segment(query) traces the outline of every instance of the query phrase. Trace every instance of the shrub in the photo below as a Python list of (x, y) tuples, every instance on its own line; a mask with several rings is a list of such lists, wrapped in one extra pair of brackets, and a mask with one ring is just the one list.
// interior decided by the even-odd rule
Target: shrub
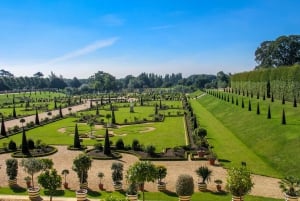
[(27, 142), (28, 148), (30, 149), (34, 149), (35, 148), (35, 144), (33, 140), (31, 139), (30, 138)]
[(18, 170), (18, 163), (17, 159), (7, 159), (6, 162), (6, 170), (7, 176), (8, 176), (10, 180), (14, 180), (17, 176)]
[(194, 184), (193, 177), (189, 175), (185, 174), (181, 174), (183, 175), (179, 175), (176, 181), (176, 191), (177, 195), (182, 196), (191, 196), (194, 192)]
[(124, 143), (122, 139), (118, 139), (116, 142), (116, 149), (120, 150), (124, 150)]
[(136, 139), (134, 139), (132, 143), (132, 146), (131, 146), (134, 151), (139, 151), (140, 149), (140, 144), (138, 140)]
[(156, 150), (155, 146), (151, 145), (148, 145), (146, 148), (146, 154), (147, 152), (150, 156), (154, 156), (155, 154), (155, 150)]
[(99, 151), (103, 151), (103, 147), (102, 143), (96, 143), (95, 145), (94, 143), (94, 148)]
[(11, 139), (8, 145), (8, 149), (11, 150), (16, 150), (17, 148), (16, 143), (12, 140)]

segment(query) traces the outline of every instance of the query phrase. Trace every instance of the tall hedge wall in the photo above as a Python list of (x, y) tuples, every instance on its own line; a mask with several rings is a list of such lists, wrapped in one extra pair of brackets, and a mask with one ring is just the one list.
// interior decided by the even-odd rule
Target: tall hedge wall
[(246, 72), (238, 73), (231, 76), (231, 88), (236, 92), (252, 93), (255, 95), (259, 94), (260, 96), (267, 95), (267, 86), (269, 83), (270, 89), (270, 94), (273, 94), (275, 99), (282, 99), (283, 95), (287, 100), (293, 100), (294, 97), (299, 97), (300, 93), (300, 64), (289, 67), (282, 67), (266, 69), (257, 70)]

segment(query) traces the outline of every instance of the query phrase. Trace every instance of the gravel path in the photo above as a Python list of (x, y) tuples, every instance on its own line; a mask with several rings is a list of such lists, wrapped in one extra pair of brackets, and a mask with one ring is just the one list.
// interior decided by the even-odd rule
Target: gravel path
[[(118, 160), (93, 160), (91, 169), (89, 172), (89, 176), (88, 180), (89, 186), (92, 190), (98, 190), (98, 185), (99, 181), (97, 174), (100, 170), (105, 175), (103, 179), (104, 187), (107, 191), (113, 191), (111, 176), (111, 163), (114, 161), (118, 161), (124, 163), (124, 175), (129, 166), (138, 160), (138, 158), (132, 155), (127, 154), (123, 154), (122, 158)], [(202, 165), (208, 165), (207, 161), (165, 161), (163, 162), (154, 162), (154, 164), (159, 164), (167, 167), (168, 174), (165, 180), (167, 183), (167, 189), (171, 191), (175, 191), (175, 182), (178, 175), (183, 173), (192, 175), (195, 179), (195, 183), (197, 182), (197, 177), (195, 170)], [(69, 183), (69, 187), (74, 190), (79, 188), (79, 184), (78, 179), (74, 171), (72, 171), (72, 163), (74, 158), (82, 152), (78, 151), (69, 151), (66, 146), (57, 146), (58, 152), (55, 154), (47, 157), (52, 159), (55, 167), (60, 174), (63, 169), (69, 169), (71, 173), (67, 176), (67, 180)], [(283, 197), (278, 185), (278, 179), (257, 175), (253, 175), (253, 178), (255, 185), (251, 193), (253, 195), (268, 197), (279, 198)], [(0, 170), (0, 186), (7, 186), (7, 177), (5, 171), (5, 160), (10, 158), (10, 154), (2, 154), (0, 164), (2, 167)], [(219, 178), (226, 182), (226, 171), (224, 168), (215, 166), (209, 166), (213, 171), (212, 181)], [(18, 184), (24, 187), (26, 186), (25, 182), (23, 178), (27, 175), (20, 166), (19, 168), (18, 179)], [(148, 191), (157, 191), (155, 183), (146, 183), (145, 188)], [(208, 189), (212, 191), (216, 190), (213, 182), (208, 184)], [(124, 187), (126, 189), (126, 181), (123, 181)], [(197, 186), (195, 185), (195, 191), (197, 191)]]

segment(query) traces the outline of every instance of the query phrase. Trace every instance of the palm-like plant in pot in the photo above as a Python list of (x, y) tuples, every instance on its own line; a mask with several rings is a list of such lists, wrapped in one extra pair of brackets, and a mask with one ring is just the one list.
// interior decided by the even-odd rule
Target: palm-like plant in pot
[(104, 173), (102, 172), (98, 172), (97, 177), (98, 175), (99, 181), (99, 185), (98, 185), (100, 190), (103, 190), (104, 189), (103, 186), (102, 180), (104, 176)]
[(252, 181), (251, 174), (251, 173), (247, 168), (246, 166), (242, 166), (237, 168), (236, 167), (229, 169), (227, 179), (226, 189), (232, 194), (232, 201), (243, 201), (244, 196), (250, 192), (254, 184)]
[(65, 189), (68, 189), (68, 183), (66, 179), (68, 174), (69, 174), (69, 170), (68, 169), (64, 169), (64, 171), (63, 169), (61, 174), (64, 175), (64, 184), (63, 184)]
[(162, 165), (158, 165), (157, 167), (156, 165), (157, 175), (157, 179), (158, 181), (157, 186), (159, 191), (163, 191), (166, 190), (166, 182), (165, 182), (162, 180), (166, 177), (167, 173), (167, 169), (166, 167)]
[(121, 190), (122, 190), (122, 182), (121, 182), (123, 179), (123, 164), (119, 162), (113, 162), (111, 167), (112, 173), (112, 177), (114, 189), (118, 191)]
[(192, 176), (186, 174), (183, 174), (179, 175), (176, 181), (176, 192), (179, 197), (179, 200), (182, 201), (188, 201), (190, 200), (192, 195), (194, 192), (194, 181)]
[(285, 195), (286, 201), (297, 201), (300, 194), (300, 181), (299, 179), (292, 176), (287, 176), (278, 183), (281, 185), (279, 185), (282, 190), (283, 191)]
[(208, 167), (204, 166), (200, 166), (196, 171), (196, 173), (200, 179), (202, 180), (198, 181), (198, 189), (201, 191), (206, 191), (207, 189), (207, 183), (210, 182), (211, 177), (212, 173), (212, 169), (211, 171)]
[(11, 158), (13, 159), (7, 159), (6, 162), (6, 171), (7, 175), (9, 178), (9, 186), (11, 187), (16, 185), (17, 184), (17, 180), (16, 177), (17, 179), (18, 169), (18, 163), (17, 159)]

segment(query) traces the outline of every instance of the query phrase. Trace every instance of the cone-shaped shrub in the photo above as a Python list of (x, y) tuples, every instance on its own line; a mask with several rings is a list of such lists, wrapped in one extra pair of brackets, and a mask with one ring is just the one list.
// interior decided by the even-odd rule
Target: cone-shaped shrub
[(234, 99), (232, 95), (232, 100), (231, 101), (233, 105), (234, 103)]
[(285, 110), (283, 108), (282, 115), (282, 124), (285, 125), (286, 125), (286, 119), (285, 114)]
[(2, 115), (1, 126), (1, 135), (3, 136), (7, 136), (6, 127), (5, 129), (5, 124), (3, 116)]
[(248, 111), (251, 111), (252, 110), (250, 98), (249, 100), (248, 107)]
[(272, 92), (271, 101), (272, 102), (274, 102), (274, 96)]
[(236, 105), (238, 105), (238, 96), (236, 99)]
[(244, 107), (244, 101), (242, 97), (242, 104), (241, 105), (243, 109)]
[(97, 103), (96, 108), (96, 114), (98, 117), (100, 113), (99, 112), (99, 108)]
[(22, 140), (22, 145), (21, 146), (23, 155), (24, 154), (29, 154), (29, 150), (28, 146), (27, 141), (25, 130), (23, 127)]
[(17, 118), (16, 109), (15, 108), (15, 104), (13, 107), (13, 117), (16, 118)]
[(111, 114), (112, 112), (111, 116), (112, 114), (112, 118), (111, 122), (112, 124), (116, 124), (115, 113), (114, 114), (114, 110), (113, 108)]
[(271, 119), (271, 109), (269, 104), (268, 109), (268, 114), (267, 118), (270, 119)]
[(282, 104), (285, 104), (285, 98), (283, 94), (282, 100)]
[(294, 98), (293, 107), (297, 107), (297, 103), (296, 96), (294, 96)]
[(75, 124), (75, 128), (74, 139), (73, 147), (76, 148), (81, 148), (81, 146), (79, 136), (78, 128), (77, 124)]
[(263, 99), (264, 101), (266, 98), (265, 94), (264, 92)]
[(36, 125), (40, 125), (40, 123), (37, 109), (36, 109), (35, 122)]
[(62, 112), (62, 108), (60, 104), (59, 109), (59, 113), (61, 119), (63, 116)]
[(259, 102), (257, 102), (257, 109), (256, 114), (259, 115), (260, 113), (260, 109)]
[(106, 128), (105, 140), (104, 149), (104, 154), (107, 155), (111, 155), (111, 151), (109, 139), (108, 129)]

